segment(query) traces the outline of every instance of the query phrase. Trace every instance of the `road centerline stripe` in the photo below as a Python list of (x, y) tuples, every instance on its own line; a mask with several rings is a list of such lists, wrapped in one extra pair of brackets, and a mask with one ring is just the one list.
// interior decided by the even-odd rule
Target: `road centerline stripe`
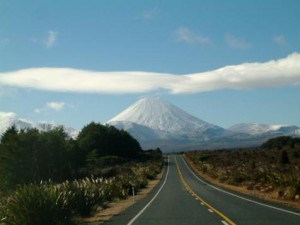
[(169, 155), (168, 157), (168, 167), (167, 171), (166, 176), (162, 185), (155, 195), (147, 204), (135, 217), (131, 219), (127, 225), (132, 225), (139, 216), (147, 209), (156, 198), (159, 194), (163, 188), (167, 180), (167, 179), (169, 172)]
[(179, 175), (181, 181), (187, 190), (189, 191), (195, 196), (205, 205), (211, 210), (216, 213), (226, 221), (227, 221), (229, 225), (236, 225), (235, 223), (222, 213), (218, 210), (212, 206), (204, 200), (192, 190), (190, 186), (187, 183), (183, 177), (183, 176), (178, 164), (177, 158), (175, 155), (174, 159), (175, 158), (176, 165)]

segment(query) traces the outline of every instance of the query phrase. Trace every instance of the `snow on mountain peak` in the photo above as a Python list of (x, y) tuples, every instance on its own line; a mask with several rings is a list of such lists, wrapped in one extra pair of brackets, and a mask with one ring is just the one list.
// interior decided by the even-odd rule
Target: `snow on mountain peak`
[(15, 113), (9, 112), (0, 112), (0, 121), (4, 121), (5, 119), (5, 121), (10, 120), (10, 121), (15, 119), (16, 117), (17, 119), (17, 115)]
[[(3, 133), (9, 128), (13, 126), (15, 126), (18, 130), (31, 128), (35, 128), (41, 131), (47, 131), (59, 126), (56, 123), (52, 122), (45, 122), (35, 123), (31, 121), (24, 119), (18, 117), (17, 114), (10, 112), (0, 112), (0, 138)], [(74, 138), (78, 135), (78, 131), (70, 127), (63, 126), (65, 131), (70, 135), (70, 137)]]
[(23, 119), (18, 118), (16, 114), (11, 112), (0, 112), (0, 135), (4, 133), (9, 127), (15, 126), (19, 129), (24, 129), (30, 127), (34, 127), (34, 123), (33, 123), (30, 121)]
[(152, 98), (142, 98), (119, 114), (107, 122), (108, 123), (119, 121), (126, 121), (138, 124), (149, 127), (155, 130), (159, 130), (174, 133), (186, 135), (187, 134), (195, 136), (209, 129), (223, 129), (214, 125), (210, 124), (195, 117), (182, 110), (168, 102), (158, 97), (154, 97)]
[(237, 124), (229, 128), (230, 131), (248, 134), (253, 135), (258, 135), (266, 133), (276, 132), (278, 133), (282, 132), (284, 136), (285, 135), (295, 135), (299, 133), (300, 132), (298, 127), (294, 126), (284, 125), (272, 125), (256, 123), (240, 123), (242, 124)]

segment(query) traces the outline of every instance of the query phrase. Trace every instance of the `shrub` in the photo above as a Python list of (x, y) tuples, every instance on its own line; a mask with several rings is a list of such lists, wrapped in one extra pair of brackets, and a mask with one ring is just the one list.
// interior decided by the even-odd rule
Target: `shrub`
[(86, 179), (79, 181), (75, 181), (71, 184), (66, 187), (70, 190), (68, 191), (74, 194), (70, 200), (71, 204), (71, 208), (74, 213), (74, 214), (78, 214), (83, 217), (87, 217), (91, 215), (96, 209), (96, 205), (102, 203), (102, 200), (96, 186), (94, 182), (86, 178)]
[(71, 212), (68, 207), (68, 202), (66, 202), (61, 193), (56, 189), (52, 188), (47, 185), (43, 185), (31, 184), (22, 186), (16, 190), (13, 194), (4, 200), (0, 209), (1, 222), (5, 225), (54, 225), (52, 224), (67, 225), (74, 224), (71, 219)]

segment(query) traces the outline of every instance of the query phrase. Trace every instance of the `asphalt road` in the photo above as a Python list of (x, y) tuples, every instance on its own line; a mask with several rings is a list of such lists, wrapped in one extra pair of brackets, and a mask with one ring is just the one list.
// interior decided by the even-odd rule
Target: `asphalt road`
[(148, 196), (109, 221), (104, 224), (151, 225), (202, 225), (229, 225), (291, 225), (300, 225), (300, 212), (290, 208), (259, 200), (253, 197), (246, 196), (216, 187), (202, 180), (194, 174), (180, 156), (170, 156), (168, 166), (166, 166), (165, 174), (160, 183)]

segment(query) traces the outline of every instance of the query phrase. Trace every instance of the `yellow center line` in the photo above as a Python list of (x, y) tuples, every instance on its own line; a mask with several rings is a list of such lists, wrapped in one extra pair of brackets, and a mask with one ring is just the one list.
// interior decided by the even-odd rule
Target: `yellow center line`
[(190, 186), (187, 183), (183, 177), (182, 173), (180, 169), (177, 161), (177, 157), (175, 157), (176, 165), (181, 181), (186, 189), (192, 193), (195, 196), (205, 205), (210, 209), (216, 213), (221, 217), (227, 222), (231, 225), (236, 225), (236, 223), (235, 223), (222, 213), (218, 210), (212, 206), (204, 200), (192, 190)]

